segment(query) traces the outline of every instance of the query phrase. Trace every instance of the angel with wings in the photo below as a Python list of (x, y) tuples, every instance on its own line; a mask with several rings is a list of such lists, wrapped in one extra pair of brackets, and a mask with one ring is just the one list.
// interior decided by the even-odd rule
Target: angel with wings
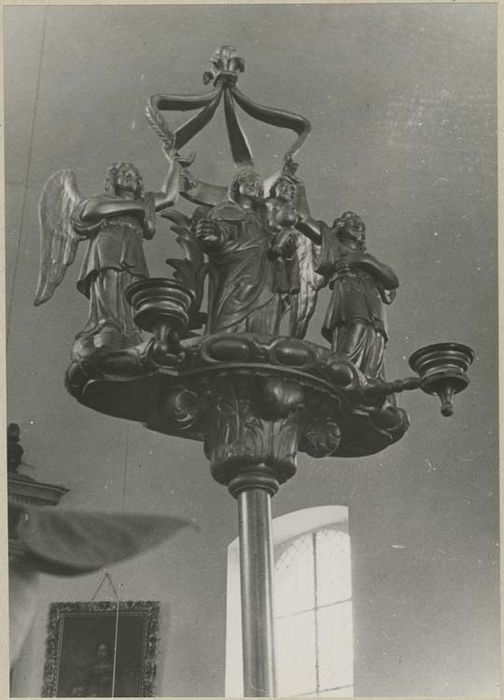
[(303, 338), (306, 334), (309, 322), (315, 310), (318, 291), (325, 283), (323, 276), (319, 275), (315, 269), (316, 245), (313, 241), (313, 232), (302, 223), (311, 220), (304, 182), (294, 175), (298, 165), (292, 162), (287, 162), (278, 177), (274, 177), (269, 196), (265, 201), (266, 217), (267, 224), (274, 237), (271, 248), (276, 263), (280, 286), (285, 292), (285, 307), (290, 309), (289, 334), (294, 337)]
[(388, 339), (384, 304), (390, 304), (395, 297), (399, 281), (394, 271), (387, 265), (379, 261), (366, 250), (366, 227), (361, 218), (353, 212), (348, 211), (334, 221), (332, 227), (321, 221), (306, 218), (299, 226), (314, 243), (314, 270), (332, 290), (322, 329), (322, 335), (329, 341), (334, 352), (344, 355), (368, 377), (384, 379), (384, 350)]
[(142, 240), (152, 238), (155, 232), (156, 212), (172, 206), (178, 198), (181, 175), (181, 165), (177, 155), (165, 153), (169, 161), (168, 173), (159, 192), (145, 192), (141, 175), (133, 164), (122, 162), (114, 163), (107, 171), (104, 186), (104, 193), (87, 198), (81, 196), (77, 187), (76, 177), (72, 170), (59, 170), (46, 181), (40, 201), (39, 214), (41, 237), (41, 258), (38, 284), (34, 304), (39, 305), (48, 300), (63, 280), (67, 268), (73, 263), (80, 242), (87, 241), (87, 248), (77, 284), (78, 290), (89, 299), (89, 316), (85, 326), (76, 337), (73, 353), (84, 354), (102, 349), (120, 350), (135, 346), (143, 340), (134, 322), (131, 309), (125, 298), (125, 290), (131, 283), (149, 276)]

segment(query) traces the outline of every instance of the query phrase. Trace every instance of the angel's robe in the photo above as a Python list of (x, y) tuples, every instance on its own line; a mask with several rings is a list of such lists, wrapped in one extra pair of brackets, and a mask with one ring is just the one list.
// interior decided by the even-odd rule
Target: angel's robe
[(113, 350), (137, 345), (142, 341), (142, 337), (133, 320), (133, 312), (125, 297), (126, 288), (137, 280), (149, 277), (143, 246), (145, 223), (139, 216), (119, 214), (90, 223), (83, 218), (83, 212), (87, 202), (83, 200), (75, 209), (72, 215), (72, 224), (77, 233), (89, 239), (89, 243), (81, 269), (77, 285), (78, 290), (90, 299), (90, 309), (88, 321), (77, 337), (90, 342), (93, 347), (98, 344), (105, 345)]
[(207, 332), (247, 332), (270, 335), (278, 334), (282, 312), (281, 287), (274, 262), (270, 253), (273, 237), (261, 215), (257, 212), (245, 209), (232, 201), (213, 208), (209, 216), (219, 227), (219, 241), (217, 245), (210, 243), (200, 236), (200, 243), (208, 256), (210, 264), (209, 309)]
[[(274, 235), (273, 246), (280, 249), (278, 254), (274, 256), (276, 272), (276, 286), (279, 291), (290, 295), (298, 294), (300, 289), (299, 268), (295, 240), (297, 235), (296, 224), (298, 216), (297, 210), (293, 203), (270, 197), (265, 201), (265, 214), (268, 227)], [(285, 246), (290, 240), (292, 244), (290, 250), (287, 254)]]
[(331, 295), (322, 328), (322, 334), (331, 344), (334, 351), (345, 355), (368, 376), (383, 377), (383, 357), (385, 345), (388, 339), (386, 317), (383, 301), (383, 291), (394, 289), (398, 286), (397, 278), (392, 270), (367, 254), (362, 253), (362, 264), (345, 265), (345, 256), (357, 252), (351, 241), (345, 243), (325, 224), (321, 221), (322, 244), (318, 252), (317, 271), (325, 277), (331, 290)]
[(89, 244), (83, 262), (77, 285), (78, 289), (89, 298), (91, 285), (94, 277), (105, 269), (113, 269), (121, 272), (126, 271), (137, 277), (148, 277), (149, 275), (143, 247), (144, 225), (138, 216), (130, 215), (116, 215), (91, 223), (83, 219), (82, 215), (88, 200), (83, 200), (75, 209), (72, 215), (72, 224), (78, 233), (89, 238)]

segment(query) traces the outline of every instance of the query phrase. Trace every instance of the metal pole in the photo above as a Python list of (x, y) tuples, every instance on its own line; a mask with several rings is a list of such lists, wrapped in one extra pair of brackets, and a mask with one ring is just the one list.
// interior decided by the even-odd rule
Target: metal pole
[(269, 491), (263, 488), (254, 487), (241, 491), (238, 496), (242, 624), (243, 656), (244, 692), (246, 697), (276, 697), (273, 599), (273, 551), (271, 525), (271, 496)]

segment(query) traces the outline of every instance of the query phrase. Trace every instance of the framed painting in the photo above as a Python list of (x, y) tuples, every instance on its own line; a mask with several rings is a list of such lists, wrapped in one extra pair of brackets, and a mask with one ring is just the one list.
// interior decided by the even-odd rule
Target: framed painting
[(42, 697), (149, 697), (153, 695), (156, 666), (157, 637), (159, 624), (159, 603), (151, 601), (121, 601), (118, 606), (115, 602), (58, 602), (50, 604), (46, 648), (46, 657), (43, 680)]

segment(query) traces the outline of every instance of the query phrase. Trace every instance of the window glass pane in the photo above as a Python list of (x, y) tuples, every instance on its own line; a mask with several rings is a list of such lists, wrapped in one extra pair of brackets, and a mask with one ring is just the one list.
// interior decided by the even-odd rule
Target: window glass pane
[(317, 611), (319, 664), (319, 686), (321, 691), (346, 685), (353, 685), (353, 645), (352, 612), (351, 601), (323, 608)]
[[(275, 606), (278, 665), (278, 688), (280, 695), (300, 696), (353, 697), (353, 656), (350, 543), (348, 534), (339, 527), (327, 526), (315, 531), (310, 531), (286, 542), (276, 548), (275, 583)], [(315, 575), (314, 554), (317, 558)], [(318, 587), (315, 595), (315, 581)], [(315, 628), (315, 614), (318, 618)], [(317, 645), (314, 639), (317, 632)]]
[(315, 638), (314, 611), (298, 614), (290, 617), (277, 620), (276, 629), (276, 639), (278, 674), (278, 690), (280, 696), (314, 692), (316, 688)]
[(349, 537), (347, 533), (334, 529), (321, 529), (316, 534), (318, 601), (319, 606), (326, 605), (337, 601), (351, 598), (351, 579), (350, 546)]
[(313, 545), (312, 534), (308, 533), (290, 542), (282, 551), (275, 566), (275, 613), (278, 618), (299, 611), (314, 608), (314, 584)]
[(318, 695), (318, 697), (353, 697), (354, 693), (354, 689), (352, 685), (348, 687), (346, 687), (325, 691), (321, 691)]

